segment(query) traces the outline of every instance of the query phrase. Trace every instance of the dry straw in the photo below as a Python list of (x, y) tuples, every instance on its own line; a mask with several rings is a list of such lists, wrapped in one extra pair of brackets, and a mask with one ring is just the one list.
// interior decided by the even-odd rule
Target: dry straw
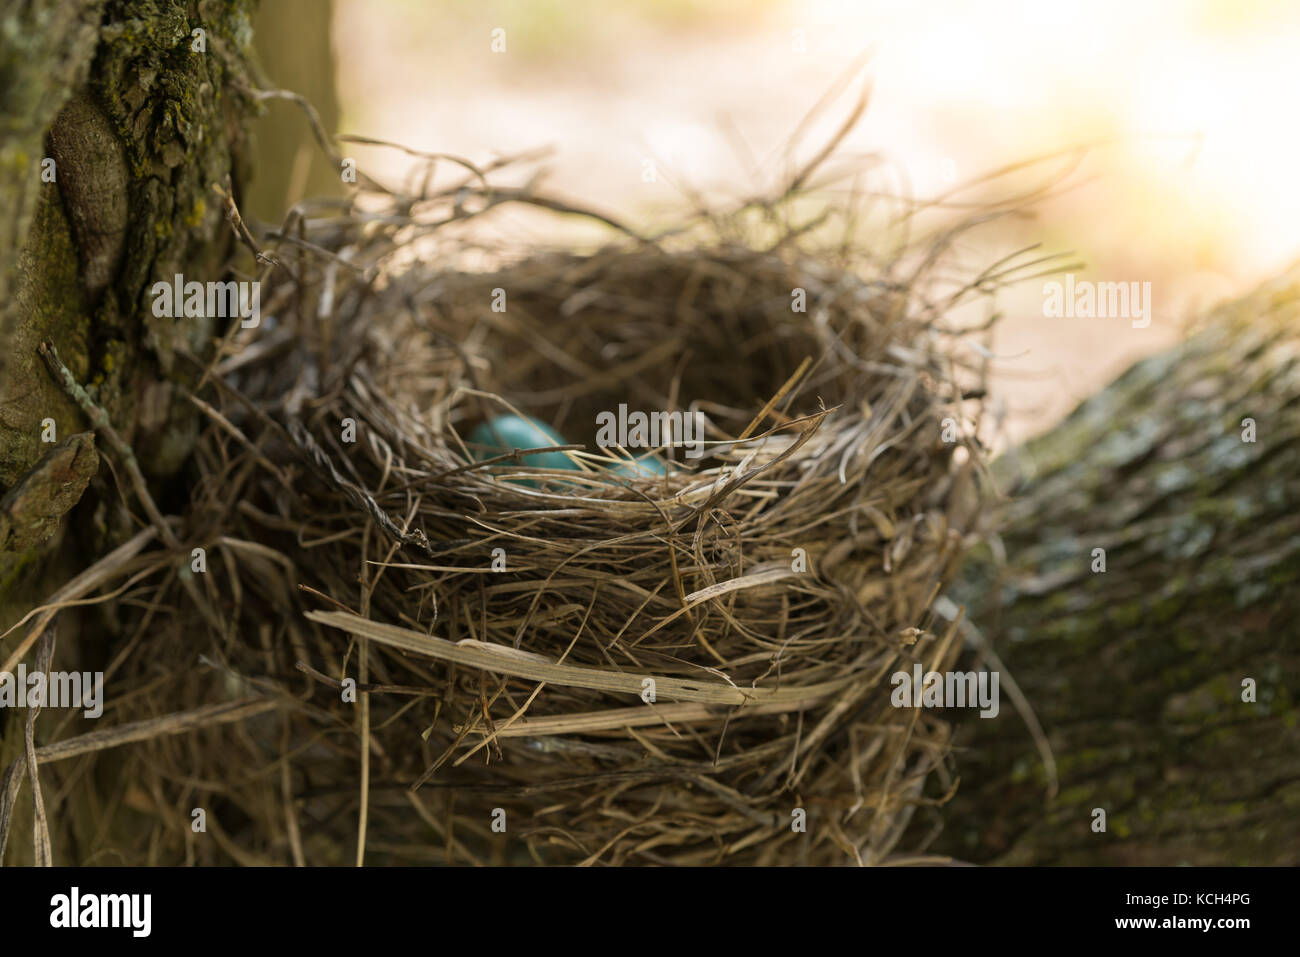
[[(108, 795), (87, 820), (58, 828), (53, 853), (138, 862), (351, 863), (815, 864), (900, 862), (916, 849), (899, 844), (929, 776), (942, 766), (950, 736), (940, 713), (891, 706), (891, 673), (952, 665), (957, 628), (931, 611), (954, 568), (978, 508), (971, 382), (939, 324), (945, 308), (975, 285), (939, 293), (934, 271), (950, 235), (873, 256), (847, 242), (826, 243), (828, 224), (852, 234), (843, 206), (809, 198), (825, 149), (772, 199), (692, 217), (670, 235), (646, 239), (602, 216), (620, 238), (590, 253), (536, 251), (480, 272), (457, 267), (477, 250), (455, 229), (508, 201), (582, 214), (534, 189), (493, 190), (483, 169), (443, 189), (365, 190), (346, 204), (303, 207), (266, 240), (261, 327), (232, 330), (211, 361), (194, 359), (191, 398), (207, 415), (176, 550), (134, 552), (108, 572), (125, 628), (112, 661), (105, 723), (124, 729), (119, 738), (36, 757), (45, 775), (114, 745), (111, 761), (76, 769)], [(636, 451), (596, 447), (595, 415), (622, 405), (636, 410), (701, 412), (706, 428), (703, 458), (661, 448), (669, 474), (633, 479), (610, 468)], [(511, 450), (485, 460), (465, 443), (475, 425), (509, 411), (546, 421), (570, 441), (573, 470), (538, 470)], [(206, 549), (199, 615), (186, 579), (193, 547)], [(193, 832), (193, 808), (204, 808), (207, 831)]]

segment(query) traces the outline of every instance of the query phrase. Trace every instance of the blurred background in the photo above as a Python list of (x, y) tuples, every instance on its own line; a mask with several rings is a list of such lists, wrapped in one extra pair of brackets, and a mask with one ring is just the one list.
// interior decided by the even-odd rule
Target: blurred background
[[(871, 86), (869, 111), (843, 144), (844, 154), (875, 157), (861, 188), (921, 199), (944, 197), (955, 216), (967, 202), (1043, 191), (1030, 210), (965, 238), (959, 256), (972, 271), (1018, 248), (1038, 243), (1040, 254), (1071, 253), (1078, 280), (1151, 282), (1154, 322), (1143, 330), (1122, 319), (1044, 318), (1042, 278), (998, 294), (993, 393), (1005, 416), (1004, 444), (1042, 431), (1136, 358), (1168, 346), (1198, 311), (1280, 272), (1300, 257), (1300, 126), (1300, 4), (1285, 0), (1099, 0), (1082, 4), (972, 0), (520, 0), (264, 0), (255, 30), (272, 83), (308, 95), (335, 131), (396, 141), (413, 149), (456, 154), (476, 163), (548, 146), (549, 190), (643, 227), (668, 223), (694, 192), (716, 202), (769, 189), (791, 169), (790, 141), (812, 108), (828, 92), (839, 97), (802, 129), (796, 156), (811, 153), (841, 124), (865, 83)], [(344, 188), (311, 144), (307, 123), (290, 103), (274, 102), (257, 131), (262, 150), (294, 160), (261, 164), (253, 210), (264, 219), (279, 220), (285, 201)], [(523, 244), (592, 241), (589, 227), (553, 217), (494, 214), (481, 228)], [(397, 183), (416, 162), (397, 150), (345, 145), (365, 171)], [(1023, 164), (990, 182), (987, 173)]]

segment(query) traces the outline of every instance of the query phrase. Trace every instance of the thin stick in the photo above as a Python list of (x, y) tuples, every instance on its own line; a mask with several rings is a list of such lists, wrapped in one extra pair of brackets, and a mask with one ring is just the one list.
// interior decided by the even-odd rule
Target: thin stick
[(281, 703), (276, 700), (260, 697), (250, 697), (165, 715), (99, 731), (90, 732), (36, 749), (36, 755), (39, 765), (168, 735), (179, 734), (206, 727), (240, 721), (279, 708)]
[[(153, 500), (133, 450), (114, 429), (106, 412), (96, 404), (61, 360), (53, 343), (46, 339), (38, 347), (38, 351), (56, 379), (73, 400), (80, 406), (92, 425), (104, 438), (122, 460), (137, 496), (164, 543), (168, 548), (178, 552), (183, 550), (183, 546)], [(196, 582), (192, 577), (181, 576), (180, 581), (198, 610), (210, 627), (220, 633), (222, 628), (213, 611), (204, 600)]]
[(123, 461), (137, 496), (151, 521), (157, 528), (164, 542), (171, 548), (180, 550), (181, 544), (152, 499), (132, 448), (123, 440), (113, 427), (106, 412), (93, 401), (71, 372), (62, 362), (53, 343), (46, 339), (38, 347), (38, 351), (56, 379), (72, 399), (77, 403), (92, 425), (105, 439)]
[(251, 251), (257, 261), (265, 265), (271, 265), (278, 266), (283, 265), (274, 256), (261, 250), (244, 221), (229, 190), (214, 182), (210, 187), (222, 200), (226, 215), (237, 238), (244, 245)]
[(39, 616), (37, 622), (0, 667), (0, 673), (12, 673), (17, 664), (41, 635), (46, 627), (60, 609), (75, 602), (108, 580), (124, 565), (138, 554), (144, 546), (157, 535), (156, 528), (144, 528), (129, 540), (82, 572), (54, 593), (45, 604), (33, 610), (12, 627), (18, 627), (30, 617)]

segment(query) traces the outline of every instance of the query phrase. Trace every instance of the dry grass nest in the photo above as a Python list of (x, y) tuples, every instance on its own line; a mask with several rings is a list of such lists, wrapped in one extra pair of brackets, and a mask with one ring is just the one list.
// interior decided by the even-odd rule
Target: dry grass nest
[[(947, 789), (948, 726), (940, 713), (891, 706), (891, 673), (950, 666), (960, 649), (955, 626), (932, 609), (970, 535), (977, 504), (970, 376), (947, 347), (923, 266), (813, 244), (770, 206), (695, 220), (669, 237), (624, 237), (585, 254), (540, 251), (470, 271), (428, 239), (431, 223), (474, 217), (522, 192), (495, 193), (476, 177), (425, 202), (390, 194), (299, 218), (267, 240), (260, 327), (232, 329), (213, 358), (193, 360), (193, 396), (207, 417), (176, 524), (182, 555), (146, 543), (110, 571), (129, 585), (105, 722), (138, 729), (106, 766), (133, 783), (97, 812), (101, 859), (132, 862), (353, 863), (815, 864), (914, 861), (918, 848), (899, 844), (915, 808)], [(707, 441), (699, 459), (661, 447), (666, 475), (630, 476), (611, 467), (640, 451), (597, 446), (595, 415), (619, 408), (699, 412)], [(540, 470), (514, 451), (471, 448), (467, 436), (479, 423), (508, 412), (535, 417), (569, 440), (571, 469)], [(191, 574), (191, 548), (206, 549), (207, 571)], [(191, 808), (205, 809), (207, 832), (192, 832)]]

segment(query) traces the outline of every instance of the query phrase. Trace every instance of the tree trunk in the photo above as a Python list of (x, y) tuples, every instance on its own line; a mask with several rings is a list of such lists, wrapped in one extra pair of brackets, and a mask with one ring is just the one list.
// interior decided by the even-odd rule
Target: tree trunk
[[(340, 108), (335, 80), (336, 60), (332, 43), (332, 0), (277, 0), (260, 5), (255, 21), (254, 40), (259, 60), (269, 85), (301, 94), (316, 110), (323, 128), (332, 134), (338, 127)], [(240, 210), (244, 217), (280, 225), (291, 206), (305, 198), (341, 197), (345, 192), (340, 170), (319, 147), (305, 113), (288, 100), (269, 104), (267, 111), (252, 124), (258, 168)]]
[[(999, 718), (965, 720), (957, 737), (958, 796), (944, 809), (939, 850), (968, 861), (1016, 864), (1300, 864), (1300, 625), (1300, 275), (1293, 274), (1217, 311), (1183, 346), (1136, 364), (1045, 436), (998, 463), (996, 471), (1011, 488), (1001, 527), (1005, 562), (974, 555), (956, 595), (1037, 713), (1055, 756), (1060, 792), (1047, 800), (1048, 776), (1025, 724), (1003, 693)], [(1105, 810), (1105, 832), (1094, 830), (1095, 809)]]
[[(203, 355), (213, 335), (212, 319), (154, 317), (150, 287), (179, 273), (202, 282), (224, 278), (232, 247), (232, 234), (213, 183), (237, 192), (245, 178), (240, 158), (253, 105), (245, 67), (251, 42), (251, 0), (22, 0), (0, 22), (0, 252), (0, 460), (0, 625), (39, 596), (40, 541), (50, 538), (77, 497), (67, 495), (68, 466), (83, 487), (95, 471), (95, 457), (61, 445), (89, 427), (80, 412), (53, 380), (35, 350), (42, 340), (52, 340), (63, 360), (132, 446), (147, 475), (169, 477), (184, 463), (197, 433), (197, 411), (174, 387), (187, 370), (173, 360), (179, 348)], [(95, 552), (113, 543), (129, 522), (102, 473), (92, 483), (99, 504), (87, 549)], [(57, 469), (43, 457), (59, 444)]]

